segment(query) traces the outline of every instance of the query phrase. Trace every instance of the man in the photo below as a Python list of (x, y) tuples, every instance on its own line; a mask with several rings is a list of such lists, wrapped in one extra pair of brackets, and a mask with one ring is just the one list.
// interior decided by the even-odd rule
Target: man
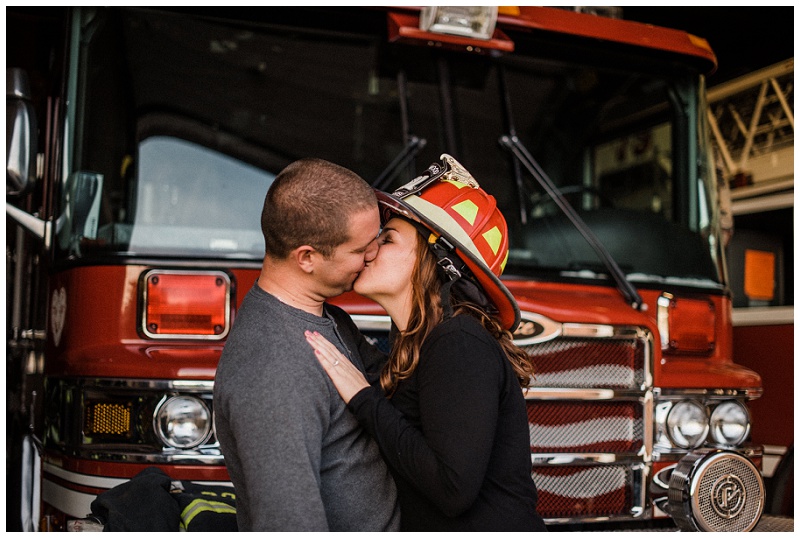
[(260, 277), (244, 299), (218, 365), (214, 393), (216, 431), (236, 493), (239, 531), (386, 531), (400, 528), (395, 486), (374, 441), (350, 413), (304, 339), (304, 330), (317, 331), (331, 340), (360, 369), (373, 380), (386, 358), (366, 341), (344, 311), (324, 301), (351, 289), (361, 269), (378, 253), (376, 238), (380, 228), (379, 212), (374, 190), (355, 173), (321, 159), (304, 159), (289, 165), (277, 176), (266, 197), (261, 218), (266, 250)]

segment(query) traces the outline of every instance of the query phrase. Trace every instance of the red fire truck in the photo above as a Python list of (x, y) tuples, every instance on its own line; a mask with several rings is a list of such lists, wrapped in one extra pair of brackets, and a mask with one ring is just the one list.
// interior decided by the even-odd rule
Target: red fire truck
[[(209, 8), (15, 8), (7, 12), (7, 505), (8, 529), (59, 529), (88, 514), (93, 498), (153, 466), (178, 481), (230, 484), (212, 425), (214, 371), (240, 302), (257, 277), (264, 249), (258, 222), (264, 195), (276, 173), (298, 157), (317, 156), (347, 166), (384, 191), (405, 183), (445, 152), (456, 156), (497, 199), (509, 222), (511, 247), (504, 279), (521, 306), (522, 321), (514, 337), (537, 361), (536, 380), (527, 392), (533, 476), (539, 491), (539, 510), (554, 529), (672, 525), (701, 530), (752, 530), (766, 503), (760, 472), (762, 449), (750, 443), (748, 401), (762, 395), (760, 375), (732, 362), (731, 296), (719, 223), (717, 187), (707, 128), (704, 76), (715, 68), (716, 57), (705, 40), (685, 33), (568, 8), (347, 8), (343, 7)], [(385, 346), (390, 321), (376, 305), (353, 294), (337, 298), (376, 345)]]

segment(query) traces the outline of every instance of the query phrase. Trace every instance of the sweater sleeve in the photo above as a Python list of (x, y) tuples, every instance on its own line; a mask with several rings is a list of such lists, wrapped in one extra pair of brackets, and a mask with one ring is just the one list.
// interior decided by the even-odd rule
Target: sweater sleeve
[(497, 361), (501, 350), (490, 341), (466, 331), (460, 330), (446, 332), (428, 340), (423, 347), (417, 371), (421, 428), (414, 427), (376, 388), (365, 388), (351, 400), (350, 407), (361, 423), (377, 440), (390, 466), (414, 485), (448, 516), (454, 517), (466, 511), (476, 500), (487, 470), (497, 424), (502, 373)]

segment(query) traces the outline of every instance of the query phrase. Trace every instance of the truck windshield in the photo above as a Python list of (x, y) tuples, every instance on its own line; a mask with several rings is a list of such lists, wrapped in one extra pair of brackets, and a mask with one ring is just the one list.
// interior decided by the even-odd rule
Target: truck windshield
[(278, 171), (298, 157), (317, 156), (346, 166), (388, 191), (408, 181), (446, 152), (456, 156), (497, 200), (510, 225), (511, 249), (506, 274), (510, 277), (608, 280), (607, 269), (538, 183), (499, 141), (505, 136), (516, 136), (598, 237), (630, 280), (641, 282), (675, 279), (690, 285), (719, 286), (722, 281), (715, 182), (707, 154), (701, 75), (656, 56), (606, 50), (594, 43), (555, 44), (545, 33), (509, 33), (515, 44), (515, 53), (499, 56), (467, 54), (388, 42), (384, 12), (351, 8), (269, 8), (238, 19), (234, 9), (178, 19), (169, 12), (143, 9), (85, 9), (72, 26), (78, 67), (72, 74), (74, 106), (67, 117), (69, 130), (62, 212), (69, 218), (59, 237), (60, 254), (88, 259), (102, 255), (261, 259), (260, 211), (266, 191)]

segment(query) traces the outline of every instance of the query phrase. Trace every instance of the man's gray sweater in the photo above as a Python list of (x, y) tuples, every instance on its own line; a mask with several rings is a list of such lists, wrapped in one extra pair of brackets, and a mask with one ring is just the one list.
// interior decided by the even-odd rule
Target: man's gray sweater
[(349, 316), (338, 307), (326, 304), (324, 316), (319, 317), (284, 304), (255, 284), (244, 299), (220, 359), (214, 387), (215, 429), (237, 497), (237, 518), (240, 531), (385, 531), (399, 529), (399, 511), (394, 483), (374, 441), (350, 413), (304, 337), (304, 330), (317, 331), (331, 341), (365, 373), (378, 368), (381, 356), (360, 334)]

